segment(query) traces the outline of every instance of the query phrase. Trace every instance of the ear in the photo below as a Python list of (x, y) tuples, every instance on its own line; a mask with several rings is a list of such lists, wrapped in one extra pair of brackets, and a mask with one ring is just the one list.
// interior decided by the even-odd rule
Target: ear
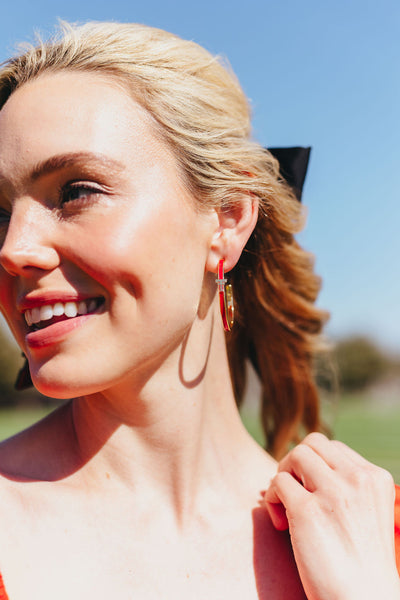
[(246, 195), (237, 200), (231, 207), (216, 209), (218, 225), (213, 235), (209, 253), (206, 265), (206, 269), (214, 273), (216, 272), (218, 263), (220, 259), (224, 259), (224, 269), (226, 273), (236, 265), (245, 246), (256, 225), (258, 217), (258, 209), (259, 205), (258, 200), (254, 195)]

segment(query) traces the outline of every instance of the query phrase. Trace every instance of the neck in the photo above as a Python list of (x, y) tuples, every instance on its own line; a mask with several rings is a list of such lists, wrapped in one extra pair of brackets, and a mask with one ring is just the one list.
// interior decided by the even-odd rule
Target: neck
[(123, 487), (145, 497), (155, 493), (172, 509), (178, 519), (191, 512), (202, 493), (226, 494), (237, 479), (237, 474), (241, 464), (248, 466), (249, 452), (254, 453), (254, 444), (243, 427), (235, 403), (230, 377), (224, 334), (213, 312), (196, 324), (179, 345), (153, 374), (138, 383), (137, 373), (134, 381), (129, 380), (108, 391), (75, 400), (72, 407), (75, 436), (79, 458), (91, 485), (112, 480)]

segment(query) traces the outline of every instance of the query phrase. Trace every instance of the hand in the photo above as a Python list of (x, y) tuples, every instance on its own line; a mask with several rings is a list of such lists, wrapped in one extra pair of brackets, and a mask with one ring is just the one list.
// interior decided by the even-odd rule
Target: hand
[(281, 531), (289, 528), (293, 550), (299, 573), (308, 600), (396, 600), (400, 600), (400, 581), (397, 573), (394, 550), (394, 488), (392, 476), (386, 471), (368, 462), (355, 452), (340, 442), (328, 440), (323, 434), (311, 433), (279, 463), (278, 471), (265, 495), (265, 502), (274, 526)]

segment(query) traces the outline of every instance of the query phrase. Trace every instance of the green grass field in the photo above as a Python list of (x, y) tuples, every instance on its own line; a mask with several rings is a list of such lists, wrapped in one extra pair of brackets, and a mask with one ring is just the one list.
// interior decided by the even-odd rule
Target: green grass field
[(340, 405), (334, 425), (334, 437), (348, 444), (369, 460), (385, 468), (391, 472), (396, 482), (400, 484), (400, 405), (379, 407), (379, 403), (367, 404), (361, 399), (348, 402), (343, 400)]
[(51, 409), (43, 407), (28, 408), (24, 407), (22, 408), (10, 408), (0, 409), (0, 440), (3, 440), (26, 428), (40, 419), (50, 412)]
[[(332, 431), (333, 437), (346, 443), (370, 461), (383, 467), (391, 472), (396, 482), (400, 484), (400, 398), (398, 404), (392, 403), (388, 406), (376, 399), (372, 402), (368, 396), (361, 395), (353, 397), (343, 397), (336, 403), (323, 412), (327, 413), (326, 420)], [(264, 438), (260, 424), (254, 412), (244, 410), (242, 416), (244, 422), (248, 430), (260, 444), (264, 445)]]
[[(333, 431), (333, 436), (351, 446), (369, 460), (389, 470), (397, 483), (400, 483), (400, 403), (387, 406), (381, 405), (377, 402), (370, 402), (368, 398), (361, 396), (350, 398), (343, 397), (335, 407), (334, 411), (329, 412), (328, 421)], [(45, 408), (19, 409), (6, 409), (0, 410), (0, 439), (5, 439), (43, 417), (49, 410)], [(254, 412), (244, 410), (242, 415), (245, 425), (256, 440), (263, 445), (263, 437), (260, 424)]]

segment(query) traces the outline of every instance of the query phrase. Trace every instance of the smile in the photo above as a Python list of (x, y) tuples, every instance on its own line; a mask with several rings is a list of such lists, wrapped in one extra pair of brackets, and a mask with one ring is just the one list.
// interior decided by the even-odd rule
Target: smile
[(96, 311), (104, 303), (104, 297), (95, 298), (78, 301), (58, 302), (28, 309), (24, 313), (25, 321), (32, 331), (45, 328), (57, 322), (68, 319), (74, 318), (78, 316), (90, 314)]

